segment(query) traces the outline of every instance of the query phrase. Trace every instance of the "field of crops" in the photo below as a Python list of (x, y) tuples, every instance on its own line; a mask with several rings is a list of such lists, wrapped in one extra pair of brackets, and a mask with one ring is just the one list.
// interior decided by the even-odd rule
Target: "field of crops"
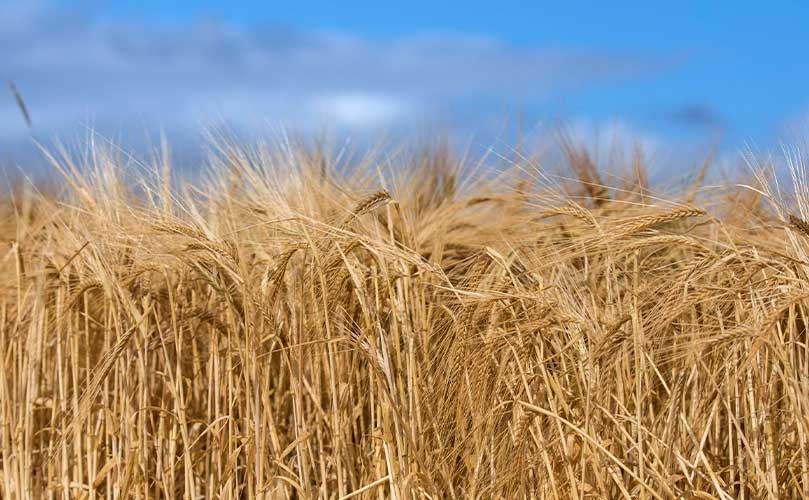
[(403, 148), (400, 152), (336, 159), (311, 146), (243, 147), (223, 143), (199, 177), (184, 180), (159, 159), (146, 165), (100, 147), (77, 160), (56, 156), (50, 185), (19, 184), (0, 205), (0, 498), (699, 498), (798, 498), (809, 493), (809, 255), (809, 196), (801, 157), (786, 158), (792, 175), (778, 177), (766, 163), (750, 158), (736, 176), (718, 178), (707, 163), (681, 182), (650, 186), (642, 157), (629, 155), (622, 164), (600, 169), (584, 150), (567, 144), (556, 161), (510, 151), (477, 161), (457, 157), (451, 148)]

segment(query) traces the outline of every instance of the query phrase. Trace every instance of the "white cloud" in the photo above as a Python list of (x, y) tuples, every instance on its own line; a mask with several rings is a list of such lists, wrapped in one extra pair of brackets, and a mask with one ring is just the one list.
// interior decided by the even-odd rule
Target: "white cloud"
[(314, 112), (321, 116), (325, 123), (332, 123), (338, 126), (347, 126), (361, 128), (390, 124), (406, 115), (408, 110), (406, 102), (394, 97), (357, 92), (351, 93), (337, 93), (320, 96), (313, 99), (313, 106)]
[[(156, 25), (130, 20), (110, 20), (44, 3), (20, 4), (0, 16), (0, 79), (14, 79), (25, 99), (38, 135), (74, 129), (81, 123), (91, 123), (100, 129), (151, 126), (182, 130), (196, 129), (207, 120), (222, 120), (242, 126), (271, 122), (300, 128), (319, 124), (362, 129), (409, 119), (453, 107), (453, 103), (476, 109), (468, 117), (503, 112), (502, 107), (536, 101), (584, 85), (596, 85), (608, 80), (647, 74), (665, 65), (645, 57), (589, 51), (515, 47), (492, 38), (454, 35), (417, 35), (385, 40), (373, 40), (345, 33), (316, 32), (261, 25), (248, 26), (199, 21), (170, 25)], [(9, 93), (0, 91), (0, 141), (28, 135)]]

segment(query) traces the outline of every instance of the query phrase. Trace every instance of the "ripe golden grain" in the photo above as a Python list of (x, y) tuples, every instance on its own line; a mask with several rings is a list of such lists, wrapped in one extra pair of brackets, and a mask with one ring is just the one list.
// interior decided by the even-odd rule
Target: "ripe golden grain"
[[(493, 180), (443, 151), (419, 155), (382, 180), (369, 159), (344, 177), (324, 168), (328, 160), (322, 151), (249, 152), (228, 144), (215, 176), (173, 193), (165, 187), (144, 200), (126, 189), (121, 165), (99, 154), (100, 175), (62, 167), (69, 189), (57, 199), (27, 190), (0, 204), (3, 246), (0, 265), (0, 498), (775, 498), (799, 498), (809, 492), (809, 341), (809, 287), (805, 276), (809, 239), (784, 237), (783, 215), (807, 204), (788, 206), (762, 181), (751, 199), (747, 184), (729, 179), (726, 198), (706, 198), (694, 184), (664, 196), (653, 192), (637, 160), (610, 187), (590, 157), (566, 143), (567, 165), (557, 183), (529, 184), (530, 161)], [(789, 226), (809, 236), (808, 223), (790, 215)]]

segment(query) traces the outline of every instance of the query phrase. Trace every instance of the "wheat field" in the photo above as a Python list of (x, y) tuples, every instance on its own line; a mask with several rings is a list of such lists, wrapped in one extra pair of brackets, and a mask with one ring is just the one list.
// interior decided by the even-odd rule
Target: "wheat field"
[(204, 172), (192, 179), (174, 174), (164, 154), (143, 162), (102, 144), (52, 158), (52, 184), (21, 183), (5, 195), (0, 214), (0, 498), (179, 498), (363, 498), (710, 499), (807, 498), (809, 494), (809, 221), (809, 193), (801, 155), (786, 152), (787, 176), (779, 176), (770, 162), (748, 155), (737, 172), (717, 180), (707, 162), (684, 181), (650, 184), (642, 154), (629, 155), (608, 171), (582, 149), (566, 143), (556, 161), (511, 150), (476, 161), (442, 146), (363, 155), (329, 155), (319, 148), (290, 144), (245, 147), (218, 142)]

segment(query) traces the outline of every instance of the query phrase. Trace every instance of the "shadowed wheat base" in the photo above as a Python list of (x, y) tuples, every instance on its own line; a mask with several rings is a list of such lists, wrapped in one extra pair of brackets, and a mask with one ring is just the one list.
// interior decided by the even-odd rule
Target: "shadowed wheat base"
[(205, 179), (172, 187), (166, 164), (135, 175), (138, 187), (124, 181), (122, 171), (139, 167), (117, 155), (95, 150), (80, 170), (65, 158), (56, 161), (65, 188), (49, 196), (27, 186), (4, 202), (0, 252), (0, 488), (1, 498), (703, 498), (806, 498), (809, 489), (809, 349), (807, 342), (809, 201), (802, 171), (793, 169), (795, 195), (786, 200), (763, 168), (748, 182), (727, 182), (724, 189), (701, 187), (702, 174), (662, 195), (649, 188), (640, 160), (629, 161), (626, 175), (606, 177), (583, 152), (569, 146), (558, 176), (519, 155), (500, 176), (467, 166), (443, 149), (383, 161), (359, 160), (343, 174), (322, 154), (302, 147), (248, 150), (222, 146)]

